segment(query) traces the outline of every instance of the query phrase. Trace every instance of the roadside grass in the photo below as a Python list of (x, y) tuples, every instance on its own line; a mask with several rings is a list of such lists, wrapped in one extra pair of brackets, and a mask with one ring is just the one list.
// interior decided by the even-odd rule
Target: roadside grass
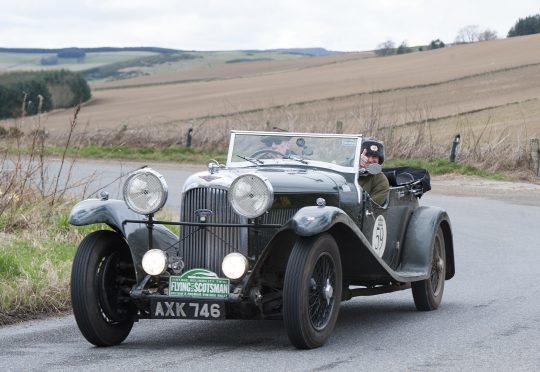
[[(61, 156), (65, 153), (66, 156), (71, 157), (103, 159), (138, 160), (145, 160), (174, 162), (190, 164), (205, 164), (209, 159), (214, 159), (220, 162), (224, 162), (226, 158), (226, 152), (218, 150), (202, 150), (178, 146), (172, 147), (153, 148), (145, 147), (134, 147), (118, 145), (106, 146), (92, 146), (70, 147), (66, 148), (61, 146), (53, 145), (48, 145), (44, 147), (43, 155), (48, 156)], [(23, 147), (17, 149), (6, 147), (4, 148), (10, 152), (21, 152), (24, 154), (31, 154), (34, 149), (27, 147)]]
[(41, 202), (19, 209), (17, 217), (8, 215), (0, 217), (0, 234), (2, 242), (0, 246), (0, 325), (6, 324), (51, 313), (65, 312), (70, 309), (69, 290), (71, 264), (77, 244), (87, 232), (97, 227), (84, 227), (74, 228), (67, 223), (67, 217), (73, 202), (65, 202), (52, 209), (44, 208)]
[[(111, 229), (104, 224), (75, 227), (68, 223), (69, 212), (76, 201), (70, 200), (50, 211), (40, 203), (34, 203), (20, 212), (20, 217), (15, 219), (0, 217), (0, 287), (0, 326), (46, 315), (70, 311), (71, 307), (69, 286), (72, 261), (79, 243), (90, 232), (101, 229)], [(161, 219), (175, 220), (174, 216), (164, 210), (156, 216)], [(173, 232), (178, 233), (178, 226), (169, 226)]]
[(419, 159), (389, 160), (384, 163), (385, 167), (400, 167), (404, 166), (427, 169), (431, 175), (453, 174), (457, 174), (471, 176), (476, 176), (496, 180), (505, 181), (511, 179), (508, 175), (497, 172), (482, 169), (467, 163), (450, 162), (449, 160), (439, 158), (430, 160)]

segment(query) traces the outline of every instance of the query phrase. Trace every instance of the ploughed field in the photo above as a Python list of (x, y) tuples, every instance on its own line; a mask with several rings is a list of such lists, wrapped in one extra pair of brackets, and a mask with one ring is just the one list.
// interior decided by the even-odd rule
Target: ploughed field
[[(540, 136), (540, 50), (540, 34), (528, 36), (453, 46), (442, 49), (387, 57), (375, 57), (370, 53), (353, 53), (279, 61), (264, 61), (223, 65), (141, 77), (119, 81), (103, 82), (93, 85), (93, 98), (80, 112), (78, 121), (88, 125), (89, 131), (113, 131), (125, 126), (130, 129), (150, 128), (155, 135), (171, 136), (171, 127), (181, 133), (189, 127), (194, 127), (194, 134), (211, 142), (222, 137), (231, 129), (261, 129), (274, 125), (293, 131), (334, 132), (336, 120), (342, 121), (344, 132), (373, 132), (375, 128), (398, 127), (398, 133), (407, 133), (412, 126), (429, 124), (431, 140), (447, 143), (456, 132), (484, 133), (487, 126), (492, 131), (519, 131), (529, 137)], [(46, 114), (42, 122), (53, 136), (64, 133), (72, 112), (67, 110)]]

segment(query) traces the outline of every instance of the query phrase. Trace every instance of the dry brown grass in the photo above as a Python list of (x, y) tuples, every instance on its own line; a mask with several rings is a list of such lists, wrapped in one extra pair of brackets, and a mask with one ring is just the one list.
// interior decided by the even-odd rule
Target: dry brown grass
[[(41, 124), (40, 116), (33, 118), (22, 118), (15, 123), (17, 129), (26, 125), (31, 129), (27, 135), (13, 139), (11, 151), (6, 150), (1, 154), (0, 165), (0, 325), (46, 313), (59, 312), (69, 309), (69, 270), (74, 248), (81, 237), (78, 232), (68, 228), (67, 215), (73, 201), (66, 197), (66, 193), (73, 187), (84, 181), (70, 179), (71, 168), (75, 162), (53, 174), (47, 170), (47, 162), (43, 155), (46, 137)], [(71, 138), (75, 128), (78, 110), (76, 110), (68, 129), (66, 147), (73, 145)]]

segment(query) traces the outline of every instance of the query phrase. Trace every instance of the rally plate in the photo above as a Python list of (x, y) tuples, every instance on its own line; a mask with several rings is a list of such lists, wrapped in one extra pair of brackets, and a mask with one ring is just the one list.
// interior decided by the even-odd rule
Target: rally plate
[(199, 300), (195, 299), (183, 300), (177, 300), (170, 298), (166, 299), (151, 299), (151, 318), (158, 319), (189, 319), (212, 320), (220, 320), (225, 319), (225, 305), (223, 301)]
[(213, 298), (226, 298), (229, 296), (230, 282), (228, 278), (220, 278), (213, 272), (200, 268), (188, 270), (180, 276), (170, 276), (168, 292), (169, 296), (187, 297), (202, 298), (200, 297)]

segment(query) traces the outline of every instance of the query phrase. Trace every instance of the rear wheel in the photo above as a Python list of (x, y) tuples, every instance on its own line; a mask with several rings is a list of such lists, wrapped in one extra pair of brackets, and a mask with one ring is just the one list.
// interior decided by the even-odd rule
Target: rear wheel
[(322, 346), (328, 339), (336, 323), (341, 299), (342, 285), (342, 269), (339, 251), (336, 242), (330, 234), (322, 234), (315, 237), (298, 239), (293, 248), (287, 266), (283, 294), (283, 319), (291, 343), (299, 349), (308, 349)]
[(128, 336), (133, 325), (136, 309), (129, 296), (129, 290), (135, 282), (135, 274), (129, 249), (123, 238), (115, 232), (103, 230), (91, 233), (83, 239), (79, 246), (73, 262), (71, 278), (71, 295), (73, 311), (78, 327), (85, 338), (91, 343), (97, 346), (110, 346), (119, 344)]
[(445, 246), (444, 235), (441, 226), (439, 226), (433, 243), (433, 255), (431, 267), (431, 273), (429, 278), (418, 282), (411, 283), (414, 302), (418, 310), (423, 311), (428, 311), (437, 309), (441, 302), (444, 290), (445, 277), (446, 273), (446, 265)]

